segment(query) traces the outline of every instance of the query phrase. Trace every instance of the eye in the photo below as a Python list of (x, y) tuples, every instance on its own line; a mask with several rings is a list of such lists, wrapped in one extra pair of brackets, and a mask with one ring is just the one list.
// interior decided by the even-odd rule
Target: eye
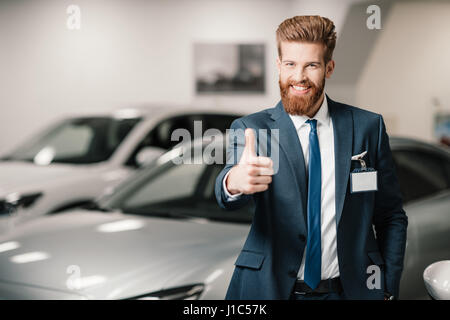
[(312, 63), (308, 65), (308, 67), (312, 67), (313, 68), (317, 67), (317, 64), (313, 63)]
[(286, 62), (285, 65), (288, 66), (294, 66), (294, 63), (292, 62)]

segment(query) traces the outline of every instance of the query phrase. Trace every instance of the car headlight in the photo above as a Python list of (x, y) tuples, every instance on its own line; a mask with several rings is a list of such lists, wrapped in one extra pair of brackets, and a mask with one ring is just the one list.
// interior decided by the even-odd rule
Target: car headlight
[(131, 298), (135, 300), (197, 300), (200, 296), (204, 290), (204, 284), (194, 284), (190, 285), (161, 290), (147, 294)]
[(0, 214), (12, 214), (21, 207), (27, 208), (33, 205), (43, 194), (40, 191), (35, 193), (25, 194), (14, 193), (7, 195), (4, 200), (0, 200)]

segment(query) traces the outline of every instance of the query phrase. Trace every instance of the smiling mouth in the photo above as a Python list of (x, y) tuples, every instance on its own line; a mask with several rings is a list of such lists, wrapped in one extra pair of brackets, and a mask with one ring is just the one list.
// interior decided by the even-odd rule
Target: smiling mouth
[(297, 86), (291, 85), (290, 87), (292, 88), (295, 93), (301, 93), (299, 94), (307, 93), (310, 89), (312, 87), (308, 86)]

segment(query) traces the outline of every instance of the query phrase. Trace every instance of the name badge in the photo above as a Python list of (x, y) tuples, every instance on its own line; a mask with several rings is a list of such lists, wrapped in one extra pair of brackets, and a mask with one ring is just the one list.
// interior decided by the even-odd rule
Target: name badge
[(352, 193), (363, 192), (376, 191), (378, 190), (377, 175), (377, 171), (372, 168), (367, 168), (364, 160), (362, 159), (368, 151), (366, 151), (358, 155), (352, 156), (352, 160), (360, 161), (361, 167), (353, 170), (350, 175), (350, 192)]

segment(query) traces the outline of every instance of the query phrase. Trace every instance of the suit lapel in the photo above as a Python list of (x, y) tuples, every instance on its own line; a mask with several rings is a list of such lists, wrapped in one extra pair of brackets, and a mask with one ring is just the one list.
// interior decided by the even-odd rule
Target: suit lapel
[[(327, 96), (328, 106), (331, 118), (333, 122), (335, 160), (335, 187), (336, 219), (336, 226), (338, 226), (341, 218), (349, 178), (351, 162), (353, 139), (353, 120), (351, 111), (343, 106), (340, 106)], [(295, 181), (300, 191), (301, 205), (304, 225), (306, 228), (307, 218), (307, 189), (306, 168), (302, 149), (295, 126), (289, 116), (285, 111), (281, 101), (280, 100), (273, 110), (271, 117), (273, 121), (268, 125), (273, 129), (280, 129), (279, 140), (280, 149), (286, 154), (291, 168), (294, 174)], [(304, 230), (305, 234), (307, 230)]]
[(306, 177), (306, 171), (303, 152), (296, 129), (290, 117), (285, 111), (281, 101), (280, 101), (273, 110), (271, 117), (273, 121), (268, 125), (273, 129), (279, 129), (279, 143), (280, 149), (284, 152), (288, 159), (289, 164), (293, 172), (295, 180), (300, 192), (300, 196), (303, 220), (305, 228), (303, 231), (306, 235), (307, 230), (306, 229), (307, 213), (306, 208), (307, 200)]
[(349, 178), (351, 162), (353, 139), (353, 120), (351, 111), (343, 106), (341, 106), (327, 97), (330, 115), (333, 122), (334, 141), (335, 163), (335, 189), (336, 211), (336, 226), (338, 226), (342, 215), (343, 206), (346, 194), (347, 186)]

